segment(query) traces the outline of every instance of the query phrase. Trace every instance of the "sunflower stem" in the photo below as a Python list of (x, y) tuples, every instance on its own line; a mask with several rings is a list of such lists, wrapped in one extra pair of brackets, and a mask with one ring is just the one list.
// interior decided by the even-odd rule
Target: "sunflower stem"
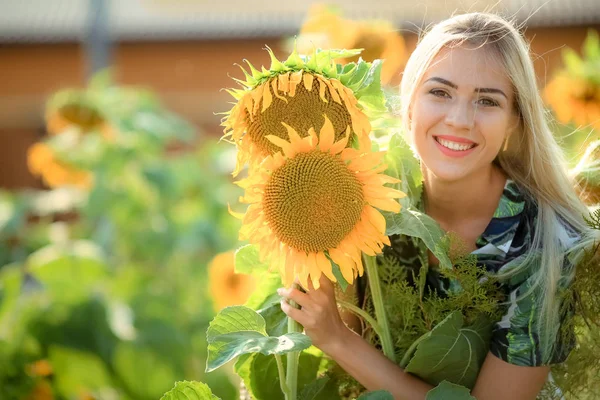
[[(299, 352), (295, 351), (287, 353), (287, 369), (286, 380), (288, 392), (288, 396), (286, 396), (286, 400), (297, 400), (297, 378), (298, 372)], [(292, 318), (288, 317), (288, 333), (302, 332), (302, 326)], [(289, 303), (292, 307), (299, 308), (298, 304), (290, 300)], [(294, 283), (292, 286), (293, 288), (300, 289), (298, 284)]]
[(363, 255), (363, 259), (364, 265), (366, 270), (377, 322), (380, 327), (380, 332), (379, 336), (381, 341), (383, 352), (385, 356), (395, 363), (396, 361), (394, 347), (389, 326), (389, 324), (385, 310), (382, 291), (375, 257)]
[(369, 313), (357, 306), (351, 303), (341, 300), (337, 300), (337, 302), (341, 307), (346, 309), (364, 319), (372, 328), (379, 337), (382, 337), (382, 329), (380, 325), (375, 318), (372, 317)]
[(280, 387), (284, 395), (286, 400), (288, 400), (290, 395), (286, 380), (286, 374), (284, 368), (282, 359), (280, 355), (275, 353), (275, 357), (277, 365), (280, 381)]

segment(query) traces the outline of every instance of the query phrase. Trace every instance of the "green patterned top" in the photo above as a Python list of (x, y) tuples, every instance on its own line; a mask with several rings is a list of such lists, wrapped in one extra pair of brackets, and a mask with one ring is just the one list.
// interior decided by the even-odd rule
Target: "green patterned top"
[[(507, 300), (503, 310), (504, 315), (495, 325), (490, 345), (490, 351), (504, 361), (521, 366), (536, 366), (564, 362), (574, 343), (558, 343), (548, 363), (543, 361), (536, 329), (537, 320), (536, 295), (539, 293), (535, 290), (523, 297), (532, 286), (535, 272), (539, 267), (535, 260), (524, 272), (514, 276), (508, 281), (502, 281), (501, 286)], [(477, 264), (493, 273), (504, 272), (519, 265), (527, 255), (532, 243), (537, 213), (537, 207), (534, 201), (523, 194), (515, 182), (508, 180), (497, 208), (490, 223), (476, 242), (477, 249), (471, 253), (477, 256)], [(390, 236), (391, 246), (384, 249), (384, 256), (396, 258), (402, 265), (418, 270), (421, 264), (419, 253), (424, 245), (418, 239), (401, 235)], [(428, 287), (440, 293), (450, 290), (456, 290), (456, 283), (441, 279), (435, 269), (430, 269), (427, 278)], [(573, 231), (569, 236), (572, 244), (577, 236)], [(565, 267), (569, 267), (567, 259)]]

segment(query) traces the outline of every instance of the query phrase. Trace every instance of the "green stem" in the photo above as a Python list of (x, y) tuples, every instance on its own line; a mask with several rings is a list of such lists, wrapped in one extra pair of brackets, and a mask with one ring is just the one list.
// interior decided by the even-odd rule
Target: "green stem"
[(280, 387), (284, 395), (286, 400), (290, 399), (289, 398), (290, 392), (289, 394), (289, 389), (286, 382), (286, 374), (284, 368), (282, 359), (280, 355), (275, 353), (275, 357), (277, 365), (280, 381)]
[(382, 329), (376, 319), (374, 318), (364, 310), (358, 307), (351, 303), (341, 300), (337, 300), (338, 304), (342, 307), (352, 312), (362, 318), (372, 327), (376, 334), (380, 337), (382, 336)]
[[(289, 397), (286, 397), (286, 400), (297, 400), (297, 380), (298, 372), (299, 352), (295, 351), (287, 353), (287, 371), (286, 378)], [(302, 326), (292, 318), (288, 317), (288, 333), (302, 332)], [(299, 305), (292, 301), (288, 301), (292, 307), (299, 308)], [(298, 289), (301, 287), (295, 283), (291, 287)]]
[(396, 361), (394, 348), (387, 316), (384, 305), (383, 298), (377, 265), (375, 257), (367, 256), (363, 256), (364, 265), (366, 270), (373, 303), (375, 311), (375, 315), (381, 331), (380, 338), (384, 355), (395, 363)]

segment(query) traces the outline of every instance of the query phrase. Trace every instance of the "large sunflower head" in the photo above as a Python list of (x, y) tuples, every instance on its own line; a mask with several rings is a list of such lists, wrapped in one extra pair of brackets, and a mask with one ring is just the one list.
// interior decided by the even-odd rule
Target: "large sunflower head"
[[(381, 74), (381, 80), (384, 84), (389, 83), (405, 62), (407, 58), (407, 54), (403, 38), (389, 21), (369, 20), (362, 21), (345, 19), (337, 8), (328, 6), (316, 5), (311, 9), (307, 18), (300, 29), (300, 33), (297, 39), (299, 52), (309, 52), (315, 47), (324, 49), (333, 48), (363, 49), (359, 57), (368, 62), (372, 62), (379, 59), (385, 60)], [(343, 64), (358, 61), (358, 56), (342, 58), (335, 61)]]
[(27, 161), (30, 172), (35, 176), (41, 177), (45, 184), (49, 187), (54, 188), (64, 186), (74, 186), (86, 190), (91, 188), (93, 181), (93, 175), (88, 171), (82, 170), (59, 159), (54, 150), (44, 142), (39, 142), (32, 145), (28, 150)]
[(90, 95), (82, 91), (72, 90), (65, 90), (56, 93), (47, 103), (45, 115), (47, 132), (51, 135), (58, 135), (70, 129), (77, 129), (80, 133), (95, 132), (100, 132), (105, 138), (109, 139), (113, 138), (115, 133), (106, 117)]
[(228, 306), (244, 304), (254, 289), (256, 283), (254, 277), (250, 275), (236, 273), (234, 269), (235, 263), (235, 251), (221, 253), (216, 255), (208, 265), (209, 285), (209, 289), (216, 311)]
[(347, 147), (349, 128), (347, 134), (336, 140), (334, 125), (324, 116), (324, 123), (319, 135), (311, 127), (307, 136), (301, 137), (290, 125), (284, 124), (288, 132), (289, 141), (273, 135), (267, 138), (283, 150), (270, 156), (247, 178), (237, 183), (246, 190), (242, 201), (249, 203), (240, 232), (240, 238), (256, 244), (263, 260), (267, 260), (280, 271), (284, 284), (289, 286), (297, 276), (305, 288), (309, 279), (315, 288), (319, 288), (319, 279), (323, 273), (332, 281), (337, 281), (332, 272), (331, 260), (338, 265), (346, 281), (350, 283), (363, 272), (361, 251), (373, 256), (381, 251), (383, 244), (390, 244), (385, 232), (385, 219), (376, 208), (396, 212), (400, 211), (400, 204), (393, 199), (405, 196), (402, 192), (383, 186), (398, 180), (382, 174), (386, 167), (382, 162), (384, 153)]
[(342, 138), (350, 127), (351, 137), (347, 144), (357, 142), (364, 146), (368, 143), (371, 129), (370, 119), (375, 119), (386, 111), (385, 100), (379, 81), (381, 62), (369, 63), (362, 61), (342, 67), (332, 61), (340, 56), (354, 56), (357, 51), (332, 51), (314, 52), (311, 57), (301, 57), (295, 49), (287, 60), (281, 63), (268, 48), (272, 62), (269, 70), (259, 71), (249, 63), (250, 72), (244, 70), (246, 81), (239, 81), (244, 89), (229, 91), (237, 101), (223, 119), (225, 138), (230, 138), (238, 147), (238, 161), (234, 176), (248, 162), (251, 166), (260, 162), (266, 157), (281, 150), (266, 137), (272, 135), (287, 141), (289, 135), (282, 122), (289, 126), (301, 135), (306, 135), (311, 128), (318, 131), (323, 127), (325, 115), (333, 124), (335, 140)]

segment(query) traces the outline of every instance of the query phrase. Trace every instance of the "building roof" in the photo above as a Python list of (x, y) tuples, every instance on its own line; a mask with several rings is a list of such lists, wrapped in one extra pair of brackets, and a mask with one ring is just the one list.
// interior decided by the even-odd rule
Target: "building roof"
[[(82, 40), (87, 34), (91, 16), (89, 11), (93, 6), (105, 2), (111, 38), (120, 41), (176, 40), (195, 39), (226, 39), (256, 37), (271, 37), (295, 34), (301, 25), (311, 5), (324, 1), (306, 0), (284, 1), (261, 0), (18, 0), (0, 0), (0, 42), (70, 42)], [(387, 0), (331, 0), (326, 2), (340, 7), (346, 17), (360, 19), (386, 19), (392, 21), (398, 28), (416, 32), (430, 24), (458, 12), (491, 10), (515, 17), (529, 26), (580, 26), (600, 24), (600, 0), (478, 0), (423, 0), (409, 1)]]

